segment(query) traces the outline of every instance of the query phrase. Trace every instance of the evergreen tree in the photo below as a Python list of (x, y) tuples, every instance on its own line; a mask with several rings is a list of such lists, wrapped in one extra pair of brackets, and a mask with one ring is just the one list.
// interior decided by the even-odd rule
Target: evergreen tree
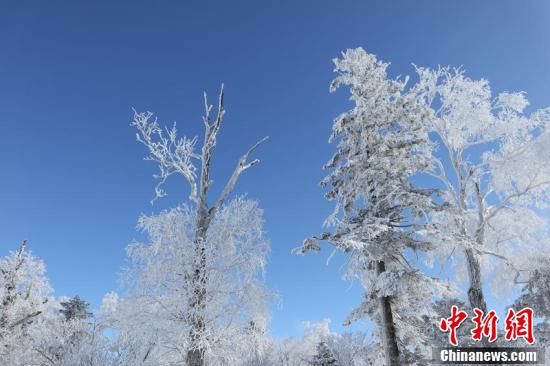
[(338, 366), (338, 363), (332, 352), (328, 346), (326, 342), (322, 341), (317, 346), (317, 354), (313, 358), (311, 365), (316, 366)]
[(328, 189), (325, 198), (335, 202), (335, 210), (325, 223), (331, 230), (305, 240), (298, 253), (320, 251), (320, 241), (326, 241), (350, 256), (347, 275), (360, 279), (365, 289), (364, 300), (348, 317), (346, 324), (367, 317), (373, 320), (384, 351), (387, 366), (401, 365), (399, 343), (416, 346), (423, 340), (415, 325), (429, 309), (426, 305), (432, 297), (443, 290), (438, 282), (419, 271), (407, 257), (407, 252), (428, 252), (434, 246), (425, 242), (419, 233), (425, 230), (425, 223), (431, 211), (439, 209), (432, 201), (433, 190), (423, 189), (414, 185), (412, 177), (428, 170), (432, 163), (431, 151), (433, 147), (429, 139), (426, 120), (430, 112), (421, 104), (414, 88), (406, 89), (407, 79), (390, 79), (386, 71), (388, 64), (359, 48), (343, 53), (342, 58), (334, 60), (338, 76), (330, 86), (333, 91), (344, 86), (349, 86), (354, 107), (334, 120), (330, 141), (338, 143), (335, 154), (324, 167), (331, 172), (320, 184)]
[(80, 320), (86, 319), (94, 315), (88, 311), (89, 303), (83, 300), (77, 295), (66, 302), (61, 302), (62, 310), (61, 308), (60, 313), (64, 316), (67, 321), (75, 319), (82, 319)]

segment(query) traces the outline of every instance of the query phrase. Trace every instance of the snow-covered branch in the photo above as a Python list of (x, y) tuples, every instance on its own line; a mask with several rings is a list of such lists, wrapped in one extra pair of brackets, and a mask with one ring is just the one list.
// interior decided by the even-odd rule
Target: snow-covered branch
[(260, 162), (259, 158), (251, 161), (248, 161), (249, 156), (257, 147), (269, 138), (266, 136), (253, 145), (239, 160), (233, 172), (216, 203), (212, 207), (210, 210), (210, 214), (214, 213), (217, 210), (222, 206), (227, 199), (233, 190), (241, 173)]
[(143, 112), (139, 113), (134, 110), (134, 116), (131, 125), (137, 128), (136, 139), (147, 147), (150, 154), (146, 159), (156, 162), (159, 168), (160, 173), (154, 177), (160, 180), (155, 189), (155, 197), (153, 201), (166, 195), (162, 186), (170, 176), (176, 173), (181, 174), (189, 183), (191, 192), (189, 197), (193, 201), (197, 201), (197, 196), (196, 169), (193, 163), (193, 159), (197, 159), (198, 157), (194, 150), (197, 141), (197, 137), (190, 139), (184, 137), (178, 139), (176, 126), (175, 122), (171, 129), (162, 129), (151, 112)]

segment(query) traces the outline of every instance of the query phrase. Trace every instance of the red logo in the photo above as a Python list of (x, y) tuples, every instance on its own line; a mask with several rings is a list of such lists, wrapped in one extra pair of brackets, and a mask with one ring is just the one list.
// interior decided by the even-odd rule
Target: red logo
[[(512, 341), (522, 337), (528, 344), (533, 344), (535, 340), (533, 333), (533, 325), (534, 311), (530, 308), (525, 308), (517, 312), (509, 308), (505, 321), (505, 340)], [(471, 319), (474, 324), (474, 328), (471, 332), (472, 339), (476, 341), (481, 341), (485, 336), (489, 342), (494, 342), (498, 336), (498, 322), (499, 318), (494, 310), (489, 311), (485, 316), (483, 311), (477, 308), (473, 308), (475, 316)], [(448, 332), (450, 344), (458, 347), (457, 330), (469, 316), (465, 311), (459, 310), (457, 306), (453, 305), (451, 309), (451, 316), (447, 318), (442, 318), (439, 325), (439, 329), (443, 332)]]
[(516, 313), (513, 309), (509, 309), (505, 320), (505, 339), (508, 341), (515, 340), (520, 337), (524, 339), (527, 343), (532, 344), (534, 343), (533, 328), (533, 310), (530, 308), (525, 308), (517, 312)]
[(439, 327), (441, 331), (445, 332), (449, 331), (449, 341), (452, 345), (457, 346), (458, 342), (457, 338), (456, 331), (461, 324), (468, 318), (468, 314), (463, 311), (459, 311), (457, 306), (453, 304), (451, 311), (451, 316), (445, 319), (441, 319)]
[(498, 317), (495, 311), (491, 310), (485, 317), (483, 311), (477, 308), (474, 308), (475, 317), (471, 320), (475, 323), (475, 328), (471, 331), (472, 339), (478, 341), (482, 340), (483, 336), (488, 337), (489, 342), (494, 342), (497, 338), (497, 329)]

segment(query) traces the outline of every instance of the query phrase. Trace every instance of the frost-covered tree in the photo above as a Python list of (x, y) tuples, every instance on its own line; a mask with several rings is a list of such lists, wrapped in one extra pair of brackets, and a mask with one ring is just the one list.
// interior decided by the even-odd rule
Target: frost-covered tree
[(33, 334), (33, 348), (36, 353), (35, 359), (40, 361), (39, 365), (71, 366), (78, 365), (101, 366), (117, 365), (114, 355), (111, 351), (111, 342), (105, 334), (106, 326), (94, 318), (77, 318), (67, 319), (58, 311), (49, 312), (42, 328)]
[(338, 366), (338, 363), (331, 350), (325, 341), (321, 341), (317, 346), (317, 352), (314, 356), (311, 362), (311, 366)]
[(9, 253), (6, 257), (0, 259), (0, 297), (1, 301), (0, 314), (1, 323), (0, 332), (0, 364), (14, 366), (45, 365), (58, 366), (72, 366), (76, 365), (105, 366), (111, 365), (112, 358), (109, 352), (108, 341), (103, 333), (104, 329), (95, 322), (88, 322), (90, 314), (87, 309), (87, 303), (78, 297), (68, 300), (60, 301), (52, 296), (52, 289), (45, 274), (46, 270), (44, 262), (31, 254), (27, 247), (27, 242), (23, 242), (17, 251)]
[(364, 333), (348, 333), (338, 334), (329, 329), (330, 319), (326, 319), (321, 322), (312, 324), (308, 322), (304, 323), (303, 336), (296, 338), (290, 338), (279, 341), (274, 341), (267, 363), (261, 365), (286, 366), (311, 366), (314, 360), (319, 361), (319, 345), (324, 344), (323, 348), (330, 350), (321, 352), (327, 355), (332, 354), (329, 360), (335, 359), (335, 365), (344, 366), (380, 366), (384, 365), (383, 354), (380, 350), (380, 346), (373, 337), (369, 337)]
[[(359, 332), (355, 333), (345, 332), (347, 333), (338, 334), (334, 333), (324, 339), (325, 341), (331, 351), (339, 366), (360, 366), (375, 365), (380, 354), (379, 349), (379, 345), (370, 338), (364, 333)], [(378, 364), (380, 364), (384, 361), (381, 357)]]
[(229, 339), (226, 341), (227, 345), (225, 353), (228, 359), (234, 361), (226, 363), (229, 365), (252, 366), (268, 366), (273, 365), (273, 355), (275, 346), (275, 342), (270, 336), (265, 328), (265, 325), (261, 325), (257, 324), (252, 320), (247, 327), (241, 330), (240, 335), (234, 339)]
[(51, 316), (46, 334), (41, 335), (42, 340), (37, 346), (42, 357), (58, 366), (83, 365), (96, 366), (107, 366), (115, 363), (110, 351), (111, 342), (105, 334), (106, 324), (95, 317), (93, 313), (89, 311), (89, 303), (77, 296), (60, 302), (59, 316)]
[(299, 338), (288, 338), (277, 342), (272, 359), (273, 365), (290, 366), (309, 366), (313, 358), (317, 352), (317, 345), (321, 342), (325, 341), (332, 333), (329, 328), (330, 319), (324, 319), (323, 321), (316, 323), (305, 322), (302, 324), (303, 330), (303, 335)]
[(530, 114), (524, 112), (529, 103), (524, 94), (504, 92), (493, 97), (488, 81), (469, 79), (461, 69), (440, 68), (435, 70), (418, 67), (419, 83), (417, 89), (420, 97), (431, 110), (429, 121), (434, 138), (441, 148), (434, 154), (434, 166), (430, 174), (439, 181), (445, 209), (434, 214), (431, 218), (431, 228), (426, 235), (433, 241), (438, 243), (438, 259), (444, 262), (450, 258), (459, 277), (467, 277), (469, 283), (468, 296), (471, 306), (487, 311), (482, 281), (490, 275), (497, 294), (506, 291), (530, 266), (521, 260), (542, 249), (538, 236), (543, 220), (538, 213), (538, 209), (548, 207), (550, 196), (550, 170), (547, 165), (550, 160), (550, 133), (548, 129), (550, 109), (537, 110)]
[(529, 307), (533, 309), (536, 317), (544, 318), (546, 322), (550, 322), (550, 253), (539, 253), (537, 257), (531, 258), (532, 271), (522, 290), (522, 294), (517, 298), (514, 304), (514, 308), (519, 309), (526, 307)]
[(43, 262), (31, 254), (27, 249), (27, 244), (25, 240), (17, 251), (9, 253), (6, 257), (0, 258), (0, 364), (17, 366), (29, 364), (36, 355), (33, 345), (33, 335), (44, 323), (45, 315), (53, 304), (51, 294), (52, 290), (45, 275), (45, 266)]
[(389, 78), (386, 71), (388, 65), (360, 48), (346, 51), (341, 58), (334, 61), (339, 75), (331, 85), (332, 92), (342, 86), (349, 86), (354, 108), (336, 117), (330, 141), (338, 141), (337, 151), (325, 167), (331, 172), (321, 183), (328, 188), (327, 198), (336, 202), (335, 210), (326, 223), (334, 230), (304, 241), (301, 252), (320, 250), (319, 241), (326, 240), (342, 251), (351, 255), (349, 273), (360, 278), (366, 290), (364, 303), (351, 313), (348, 322), (368, 316), (377, 322), (387, 366), (400, 365), (400, 349), (423, 340), (411, 324), (428, 310), (426, 304), (432, 298), (435, 282), (413, 267), (407, 258), (407, 251), (428, 251), (429, 245), (418, 237), (417, 230), (421, 229), (428, 214), (434, 207), (431, 190), (416, 187), (411, 181), (414, 176), (429, 169), (431, 165), (431, 147), (426, 120), (429, 114), (417, 96), (417, 91), (406, 88), (407, 80)]
[[(130, 352), (143, 363), (156, 354), (167, 358), (170, 364), (185, 362), (190, 366), (203, 366), (207, 357), (213, 357), (214, 350), (237, 334), (252, 320), (257, 324), (264, 324), (266, 320), (264, 309), (265, 295), (261, 275), (265, 265), (268, 246), (263, 238), (262, 213), (255, 202), (243, 198), (227, 201), (241, 174), (258, 163), (259, 159), (249, 160), (249, 156), (266, 138), (256, 143), (242, 156), (219, 196), (214, 201), (208, 200), (211, 185), (211, 161), (218, 133), (225, 116), (223, 85), (215, 118), (211, 118), (212, 107), (205, 96), (204, 139), (200, 152), (194, 151), (198, 139), (178, 138), (176, 127), (164, 130), (150, 112), (135, 113), (132, 124), (137, 130), (137, 139), (149, 149), (149, 159), (157, 163), (161, 172), (156, 176), (161, 180), (155, 190), (157, 198), (165, 195), (162, 185), (168, 177), (178, 174), (186, 179), (190, 187), (189, 203), (155, 216), (140, 218), (140, 227), (149, 234), (150, 243), (130, 245), (128, 252), (131, 262), (130, 271), (135, 279), (128, 299), (120, 302), (118, 310), (124, 313), (121, 317), (131, 321), (133, 325), (120, 325), (135, 342), (131, 347), (139, 347), (140, 352)], [(138, 329), (139, 334), (131, 334)]]
[[(528, 279), (524, 281), (524, 286), (520, 295), (511, 307), (517, 310), (527, 307), (533, 309), (535, 317), (540, 319), (535, 326), (534, 332), (536, 344), (544, 346), (547, 350), (550, 345), (550, 252), (540, 253), (535, 257), (531, 258), (531, 271)], [(550, 363), (550, 356), (546, 351), (546, 364)]]
[(83, 300), (77, 295), (67, 301), (61, 302), (60, 304), (62, 308), (60, 311), (63, 315), (66, 320), (81, 319), (86, 319), (94, 315), (88, 310), (89, 306), (89, 303)]

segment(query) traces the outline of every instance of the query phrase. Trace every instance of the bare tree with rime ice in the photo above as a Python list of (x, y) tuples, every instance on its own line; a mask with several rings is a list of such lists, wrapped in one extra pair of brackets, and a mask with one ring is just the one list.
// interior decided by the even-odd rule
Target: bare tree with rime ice
[(524, 93), (503, 92), (494, 96), (487, 80), (474, 80), (466, 76), (463, 70), (446, 67), (435, 69), (416, 67), (418, 75), (418, 96), (430, 111), (429, 126), (438, 148), (434, 150), (433, 166), (429, 174), (436, 179), (445, 209), (434, 213), (430, 218), (430, 224), (424, 234), (431, 242), (438, 243), (436, 251), (432, 251), (433, 258), (444, 263), (450, 260), (459, 279), (465, 278), (469, 285), (467, 294), (471, 307), (487, 311), (483, 286), (485, 278), (492, 277), (491, 287), (497, 295), (502, 295), (514, 285), (519, 284), (529, 277), (531, 257), (537, 252), (548, 250), (543, 231), (548, 222), (540, 213), (540, 209), (548, 208), (550, 203), (550, 132), (548, 126), (550, 119), (550, 108), (537, 110), (529, 114), (524, 111), (529, 103)]
[[(211, 186), (211, 161), (218, 134), (225, 118), (224, 90), (222, 85), (218, 101), (216, 117), (212, 116), (212, 107), (204, 94), (204, 139), (200, 151), (196, 151), (197, 138), (178, 137), (175, 125), (168, 129), (162, 129), (151, 112), (135, 113), (132, 124), (137, 130), (137, 138), (150, 152), (146, 159), (156, 162), (160, 170), (157, 176), (159, 183), (155, 189), (155, 198), (164, 196), (163, 184), (171, 175), (182, 175), (190, 186), (189, 203), (155, 216), (141, 218), (139, 226), (149, 234), (150, 243), (131, 245), (127, 250), (132, 263), (129, 270), (134, 276), (132, 297), (120, 300), (116, 306), (120, 318), (112, 317), (118, 326), (125, 327), (124, 320), (140, 319), (143, 331), (151, 336), (146, 340), (138, 340), (140, 352), (139, 363), (152, 362), (154, 353), (163, 352), (167, 363), (185, 362), (190, 366), (203, 366), (214, 350), (231, 346), (226, 342), (239, 335), (252, 320), (259, 327), (265, 327), (266, 319), (265, 306), (266, 294), (262, 279), (269, 247), (263, 237), (262, 211), (255, 202), (243, 197), (228, 201), (241, 174), (258, 163), (259, 159), (249, 159), (252, 153), (267, 137), (257, 142), (242, 155), (221, 193), (213, 204), (209, 204), (209, 190)], [(129, 325), (126, 341), (130, 342), (132, 330)], [(155, 318), (159, 314), (162, 319)]]

